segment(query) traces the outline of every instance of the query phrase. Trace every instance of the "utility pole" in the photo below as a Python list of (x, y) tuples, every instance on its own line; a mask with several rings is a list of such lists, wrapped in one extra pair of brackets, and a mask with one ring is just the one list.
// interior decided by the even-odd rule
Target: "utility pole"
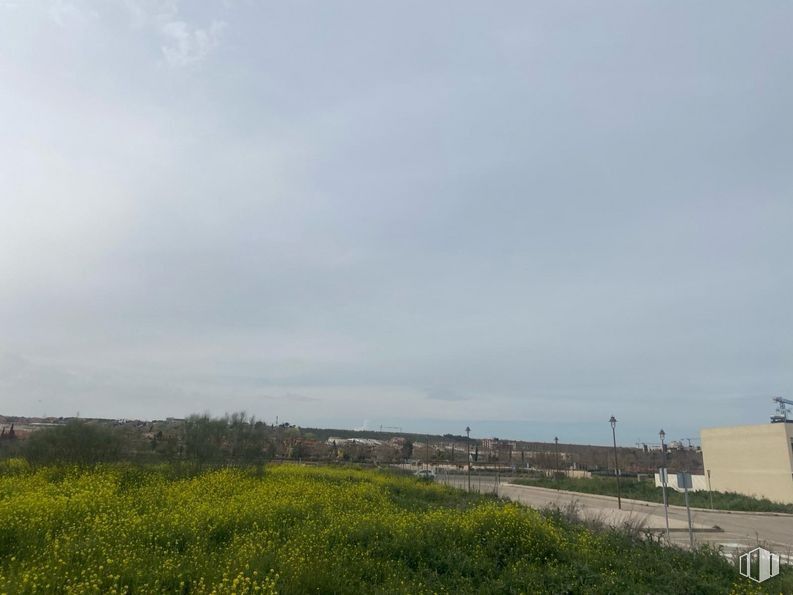
[(618, 462), (618, 458), (616, 442), (615, 429), (617, 421), (615, 417), (612, 415), (609, 421), (611, 425), (613, 437), (613, 441), (615, 462), (615, 470), (617, 479), (618, 503), (618, 509), (622, 510), (621, 509), (621, 495), (620, 474)]
[(468, 470), (468, 492), (472, 491), (471, 490), (471, 465), (470, 442), (470, 427), (467, 426), (465, 430), (467, 437), (467, 448)]
[(707, 471), (708, 485), (708, 487), (710, 503), (710, 509), (713, 510), (713, 500), (711, 484), (711, 471), (709, 468)]
[(668, 474), (666, 466), (666, 456), (664, 439), (665, 437), (665, 433), (663, 429), (660, 429), (659, 436), (661, 441), (662, 463), (660, 471), (662, 483), (663, 498), (665, 517), (666, 535), (667, 543), (671, 544), (670, 536), (668, 510), (667, 487)]
[(426, 464), (426, 468), (429, 469), (429, 436), (427, 436), (426, 439), (426, 458), (425, 456)]

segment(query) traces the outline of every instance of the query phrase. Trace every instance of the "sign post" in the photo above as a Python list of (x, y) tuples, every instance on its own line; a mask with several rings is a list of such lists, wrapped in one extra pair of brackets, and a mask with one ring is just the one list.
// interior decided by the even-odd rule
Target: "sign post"
[(688, 496), (688, 490), (693, 487), (691, 474), (687, 472), (677, 473), (678, 487), (682, 487), (684, 490), (685, 501), (687, 512), (689, 537), (690, 539), (690, 546), (692, 550), (694, 548), (693, 531)]

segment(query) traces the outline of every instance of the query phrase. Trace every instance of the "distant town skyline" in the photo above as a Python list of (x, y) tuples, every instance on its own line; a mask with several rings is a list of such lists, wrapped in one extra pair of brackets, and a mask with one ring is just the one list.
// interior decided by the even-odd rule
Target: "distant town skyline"
[(0, 412), (5, 414), (150, 418), (243, 410), (262, 418), (325, 426), (398, 425), (418, 431), (459, 432), (468, 425), (480, 436), (609, 444), (609, 416), (616, 415), (621, 445), (651, 439), (663, 425), (670, 438), (697, 436), (701, 427), (768, 422), (774, 395), (793, 396), (793, 170), (791, 5), (728, 2), (669, 5), (628, 2), (437, 4), (183, 2), (157, 0), (0, 2)]

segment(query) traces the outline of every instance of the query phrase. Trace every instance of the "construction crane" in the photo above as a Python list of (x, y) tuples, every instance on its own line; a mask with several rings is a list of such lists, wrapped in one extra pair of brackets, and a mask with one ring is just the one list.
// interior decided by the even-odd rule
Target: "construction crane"
[(787, 406), (789, 405), (793, 406), (793, 400), (786, 399), (780, 396), (772, 397), (772, 401), (777, 403), (776, 414), (770, 417), (771, 423), (788, 423), (788, 414), (790, 411)]
[(681, 445), (683, 441), (687, 441), (688, 443), (688, 449), (690, 450), (694, 449), (692, 442), (698, 440), (698, 438), (696, 437), (686, 437), (680, 439)]

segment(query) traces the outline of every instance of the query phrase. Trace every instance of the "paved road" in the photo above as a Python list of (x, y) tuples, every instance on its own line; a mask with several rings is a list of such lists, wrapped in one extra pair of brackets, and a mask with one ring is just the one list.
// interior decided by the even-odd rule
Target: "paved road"
[[(788, 561), (793, 562), (793, 515), (775, 515), (755, 513), (734, 513), (691, 509), (692, 521), (695, 528), (694, 537), (696, 543), (708, 542), (722, 545), (727, 553), (736, 550), (742, 551), (761, 543)], [(617, 510), (617, 498), (508, 484), (509, 479), (503, 479), (497, 486), (500, 496), (537, 508), (542, 508), (551, 505), (565, 506), (573, 502), (580, 506), (582, 515), (599, 518), (614, 525), (630, 520), (641, 519), (646, 527), (660, 530), (664, 529), (664, 518), (663, 505), (623, 499), (621, 512)], [(686, 507), (669, 506), (671, 538), (674, 543), (688, 546)], [(472, 491), (494, 492), (496, 485), (492, 477), (472, 477)], [(467, 488), (467, 478), (463, 476), (439, 476), (438, 480), (463, 489)]]

